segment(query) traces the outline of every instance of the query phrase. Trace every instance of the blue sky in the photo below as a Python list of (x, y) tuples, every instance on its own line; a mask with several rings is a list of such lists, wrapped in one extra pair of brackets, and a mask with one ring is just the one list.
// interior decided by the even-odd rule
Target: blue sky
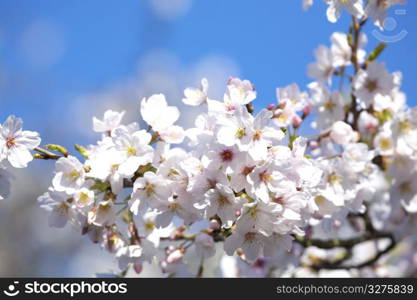
[[(223, 0), (193, 0), (189, 9), (183, 16), (168, 21), (160, 18), (151, 7), (150, 0), (127, 0), (121, 1), (81, 0), (63, 1), (49, 0), (40, 1), (18, 0), (0, 2), (0, 120), (4, 120), (10, 113), (23, 117), (27, 127), (43, 132), (51, 114), (74, 121), (78, 116), (68, 116), (68, 107), (73, 99), (83, 94), (98, 92), (115, 83), (129, 78), (138, 72), (138, 60), (156, 49), (166, 49), (175, 55), (181, 65), (187, 67), (197, 63), (201, 58), (210, 55), (218, 55), (231, 58), (239, 67), (240, 76), (252, 80), (258, 92), (258, 106), (275, 101), (275, 88), (296, 82), (304, 88), (311, 81), (306, 75), (306, 65), (314, 60), (313, 51), (319, 44), (329, 44), (329, 37), (333, 31), (346, 31), (350, 20), (346, 15), (336, 24), (329, 23), (325, 16), (325, 4), (318, 0), (310, 11), (304, 12), (301, 8), (301, 0), (262, 1), (262, 6), (259, 1)], [(391, 44), (380, 59), (386, 61), (390, 71), (401, 70), (404, 76), (403, 89), (407, 94), (409, 103), (413, 105), (417, 104), (417, 88), (415, 81), (417, 74), (417, 59), (415, 53), (417, 42), (417, 1), (409, 1), (405, 15), (394, 16), (397, 23), (396, 29), (383, 33), (392, 36), (404, 30), (408, 32), (407, 36), (399, 42)], [(368, 34), (370, 49), (379, 42), (369, 33), (376, 27), (369, 25), (365, 28)], [(181, 99), (173, 99), (171, 103), (175, 104)]]

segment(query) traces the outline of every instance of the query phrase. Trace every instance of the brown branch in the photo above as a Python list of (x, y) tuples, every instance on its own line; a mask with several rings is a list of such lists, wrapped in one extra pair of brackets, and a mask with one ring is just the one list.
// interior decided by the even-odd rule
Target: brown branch
[(339, 247), (346, 248), (352, 248), (356, 245), (363, 242), (376, 239), (383, 238), (388, 238), (392, 235), (389, 233), (385, 233), (379, 232), (371, 233), (367, 232), (362, 235), (361, 236), (349, 239), (334, 239), (330, 240), (312, 239), (306, 239), (301, 236), (294, 236), (296, 242), (305, 247), (314, 246), (323, 249), (331, 249)]
[(382, 256), (389, 253), (396, 246), (396, 242), (393, 236), (389, 235), (384, 238), (389, 238), (390, 242), (390, 244), (384, 249), (380, 251), (378, 251), (376, 255), (361, 263), (357, 264), (352, 264), (348, 265), (342, 264), (350, 257), (343, 258), (335, 262), (323, 262), (309, 267), (317, 271), (321, 269), (360, 269), (365, 267), (374, 265)]
[(253, 114), (254, 110), (254, 108), (253, 104), (249, 103), (245, 105), (247, 106), (246, 107), (249, 113), (252, 114)]
[[(354, 67), (354, 71), (355, 75), (357, 74), (360, 69), (360, 67), (357, 54), (359, 47), (359, 43), (361, 30), (363, 26), (366, 22), (366, 19), (364, 19), (358, 23), (355, 17), (352, 17), (352, 21), (353, 39), (351, 47), (352, 52), (351, 55), (351, 61)], [(351, 112), (353, 116), (353, 121), (352, 128), (357, 131), (357, 124), (359, 117), (360, 111), (357, 110), (357, 100), (352, 90), (351, 97), (352, 101), (351, 106)]]

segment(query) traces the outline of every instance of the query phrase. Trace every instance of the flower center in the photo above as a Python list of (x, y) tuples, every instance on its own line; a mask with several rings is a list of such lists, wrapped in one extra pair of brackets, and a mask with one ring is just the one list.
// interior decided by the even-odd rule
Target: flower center
[(155, 224), (153, 222), (149, 221), (145, 223), (145, 230), (149, 232), (153, 231), (155, 227)]
[(223, 162), (228, 162), (233, 160), (233, 155), (234, 157), (233, 151), (229, 149), (227, 149), (223, 150), (220, 154), (220, 156)]
[(137, 153), (136, 149), (134, 147), (130, 146), (128, 146), (126, 150), (127, 151), (127, 155), (130, 156), (135, 156)]
[(256, 206), (249, 208), (248, 212), (249, 212), (250, 215), (255, 221), (257, 217), (257, 213), (258, 211)]
[(226, 105), (226, 111), (231, 112), (235, 110), (236, 110), (236, 106), (234, 105)]
[(412, 128), (411, 124), (409, 123), (411, 122), (405, 121), (401, 121), (399, 124), (400, 130), (401, 132), (408, 133)]
[(169, 170), (168, 177), (172, 177), (180, 175), (180, 174), (176, 169), (172, 168)]
[(260, 181), (265, 182), (266, 182), (272, 179), (272, 178), (271, 174), (267, 173), (266, 169), (265, 171), (261, 172), (259, 175), (259, 177)]
[(239, 128), (236, 132), (236, 137), (240, 139), (244, 136), (245, 136), (246, 132), (244, 128)]
[(410, 182), (403, 182), (399, 187), (400, 192), (402, 195), (406, 195), (411, 193), (412, 189), (411, 188)]
[(369, 92), (373, 93), (378, 87), (378, 82), (375, 80), (368, 79), (367, 83), (366, 84), (366, 88)]
[(256, 130), (254, 135), (253, 136), (253, 140), (260, 140), (262, 135), (262, 132), (260, 130)]
[(179, 207), (180, 206), (176, 203), (172, 203), (168, 205), (168, 208), (172, 211), (176, 211)]
[(8, 137), (6, 140), (6, 145), (8, 149), (12, 148), (16, 143), (16, 141), (14, 137)]
[(78, 171), (74, 170), (70, 172), (68, 176), (69, 176), (70, 179), (74, 181), (78, 179), (81, 175)]
[(271, 200), (275, 203), (283, 205), (285, 204), (284, 197), (285, 196), (280, 196), (278, 197), (273, 195), (271, 198)]
[(265, 259), (261, 258), (258, 258), (253, 265), (256, 268), (263, 269), (265, 267), (266, 263)]
[(242, 174), (242, 175), (246, 176), (252, 172), (254, 168), (255, 167), (251, 167), (247, 166), (243, 169)]
[(335, 173), (330, 173), (332, 174), (329, 174), (328, 178), (328, 182), (332, 184), (340, 183), (341, 182), (341, 178)]
[[(388, 1), (386, 0), (377, 0), (377, 6), (380, 7), (384, 8), (385, 9), (389, 8), (389, 6), (390, 6)], [(343, 0), (345, 1), (347, 0)]]
[(314, 200), (317, 205), (320, 206), (325, 204), (327, 199), (322, 195), (317, 195)]
[(254, 232), (249, 232), (245, 234), (245, 241), (250, 242), (254, 242), (256, 239), (256, 233)]
[(80, 194), (79, 201), (78, 200), (79, 204), (84, 205), (88, 204), (89, 200), (89, 195), (83, 192)]
[(329, 100), (330, 101), (326, 101), (324, 105), (325, 110), (329, 111), (333, 111), (333, 110), (335, 106), (335, 104)]
[(69, 209), (68, 205), (64, 202), (62, 202), (56, 207), (56, 211), (61, 215), (65, 215), (67, 214)]
[(380, 141), (380, 148), (383, 150), (389, 150), (391, 147), (391, 141), (387, 138), (382, 138)]
[(145, 192), (148, 197), (152, 196), (154, 193), (154, 185), (149, 183), (147, 183), (145, 187)]
[(230, 204), (230, 203), (227, 197), (221, 194), (219, 194), (218, 199), (219, 206), (222, 206)]

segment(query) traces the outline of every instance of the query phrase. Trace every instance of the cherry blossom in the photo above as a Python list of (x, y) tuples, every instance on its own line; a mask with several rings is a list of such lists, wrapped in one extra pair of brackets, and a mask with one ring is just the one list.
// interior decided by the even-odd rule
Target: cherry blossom
[(12, 115), (8, 117), (6, 121), (0, 127), (0, 161), (7, 160), (14, 168), (25, 168), (27, 165), (33, 158), (30, 151), (39, 146), (41, 140), (38, 133), (31, 131), (26, 131), (22, 130), (23, 120)]

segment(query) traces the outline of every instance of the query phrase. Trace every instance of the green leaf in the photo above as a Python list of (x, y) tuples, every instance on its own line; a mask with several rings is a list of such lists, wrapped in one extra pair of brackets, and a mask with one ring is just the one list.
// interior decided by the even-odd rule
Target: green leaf
[(103, 182), (99, 180), (96, 180), (94, 184), (89, 188), (92, 190), (96, 190), (100, 192), (107, 192), (110, 188), (110, 184), (107, 182)]
[(295, 140), (296, 140), (298, 136), (297, 135), (293, 135), (289, 137), (289, 143), (290, 141), (289, 146), (289, 147), (292, 151), (293, 147), (293, 144)]
[(381, 125), (387, 122), (393, 118), (392, 112), (388, 109), (383, 109), (385, 110), (379, 111), (374, 112), (374, 116), (377, 118)]
[(60, 145), (54, 144), (48, 144), (44, 146), (46, 147), (45, 148), (52, 151), (58, 152), (65, 156), (65, 157), (69, 155), (69, 154), (68, 150), (64, 147)]
[(45, 156), (39, 153), (34, 153), (33, 156), (34, 159), (45, 159)]
[(369, 62), (371, 62), (378, 58), (378, 57), (386, 47), (387, 45), (388, 44), (381, 42), (383, 43), (378, 44), (376, 48), (371, 52), (366, 61)]
[(84, 158), (88, 159), (88, 150), (84, 147), (80, 145), (76, 144), (74, 147)]

